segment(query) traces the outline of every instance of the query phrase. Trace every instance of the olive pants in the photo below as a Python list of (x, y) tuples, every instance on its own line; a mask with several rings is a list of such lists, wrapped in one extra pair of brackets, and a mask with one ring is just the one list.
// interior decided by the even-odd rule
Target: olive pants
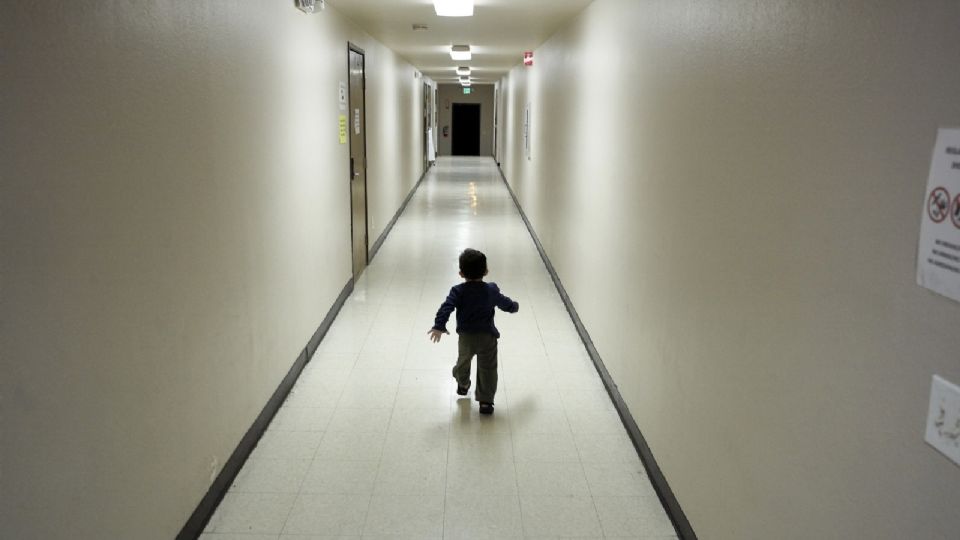
[(458, 345), (458, 360), (452, 371), (453, 376), (460, 387), (470, 387), (470, 380), (471, 364), (474, 354), (477, 358), (477, 385), (475, 395), (476, 400), (482, 403), (489, 403), (493, 404), (498, 382), (497, 338), (490, 334), (480, 333), (478, 334), (460, 334)]

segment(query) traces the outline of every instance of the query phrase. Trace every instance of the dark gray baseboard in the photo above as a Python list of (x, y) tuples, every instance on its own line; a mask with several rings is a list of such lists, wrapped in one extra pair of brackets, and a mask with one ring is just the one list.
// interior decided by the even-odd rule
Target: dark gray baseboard
[(370, 248), (368, 254), (368, 260), (372, 260), (386, 239), (396, 222), (404, 211), (412, 198), (419, 188), (430, 169), (430, 165), (424, 171), (415, 185), (411, 190), (391, 220), (387, 225), (382, 233)]
[(666, 480), (628, 407), (604, 364), (589, 335), (561, 282), (559, 277), (523, 209), (498, 164), (501, 176), (531, 236), (591, 359), (598, 372), (609, 395), (636, 449), (654, 488), (680, 540), (697, 540), (697, 537), (679, 503)]
[(288, 395), (295, 382), (314, 353), (323, 337), (329, 329), (338, 313), (353, 290), (353, 280), (351, 277), (317, 329), (288, 372), (237, 446), (197, 507), (177, 536), (176, 540), (195, 540), (200, 536), (215, 511), (275, 415)]
[[(346, 300), (353, 291), (354, 282), (352, 277), (347, 283), (321, 323), (261, 412), (243, 437), (195, 510), (175, 539), (180, 540), (196, 540), (201, 534), (246, 461), (291, 390), (295, 382), (315, 352)], [(381, 235), (369, 251), (368, 260), (372, 260), (426, 176), (429, 167), (423, 173)]]

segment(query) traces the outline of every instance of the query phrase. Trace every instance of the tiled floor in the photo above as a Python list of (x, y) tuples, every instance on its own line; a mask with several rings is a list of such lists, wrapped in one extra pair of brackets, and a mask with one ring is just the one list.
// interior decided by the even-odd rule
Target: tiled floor
[[(544, 538), (675, 538), (673, 531), (494, 164), (490, 158), (441, 158), (421, 186), (370, 267), (366, 270), (315, 355), (207, 527), (203, 540), (257, 540), (341, 538), (468, 539)], [(446, 336), (436, 345), (426, 338), (436, 311), (450, 287), (458, 282), (457, 255), (467, 246), (487, 253), (491, 280), (520, 304), (519, 314), (496, 314), (500, 331), (500, 383), (493, 417), (479, 416), (474, 400), (457, 396), (450, 372), (456, 355), (456, 335)]]

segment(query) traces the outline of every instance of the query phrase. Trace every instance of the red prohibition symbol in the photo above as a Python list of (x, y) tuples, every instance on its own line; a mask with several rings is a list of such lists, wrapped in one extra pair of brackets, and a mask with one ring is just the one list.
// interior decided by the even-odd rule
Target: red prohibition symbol
[(960, 193), (954, 200), (950, 212), (951, 220), (954, 225), (960, 230)]
[(944, 187), (938, 187), (931, 192), (928, 202), (928, 214), (932, 221), (939, 223), (945, 220), (949, 213), (950, 207), (950, 196)]

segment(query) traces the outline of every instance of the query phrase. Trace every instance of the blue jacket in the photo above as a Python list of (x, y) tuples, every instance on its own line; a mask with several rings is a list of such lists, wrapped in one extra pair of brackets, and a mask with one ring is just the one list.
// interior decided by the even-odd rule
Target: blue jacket
[(494, 324), (494, 306), (506, 312), (513, 313), (518, 312), (519, 304), (501, 293), (496, 283), (488, 283), (481, 281), (467, 281), (451, 288), (447, 298), (442, 304), (438, 310), (433, 328), (442, 331), (446, 332), (446, 324), (451, 313), (456, 310), (457, 325), (456, 330), (457, 334), (488, 333), (499, 339), (500, 335)]

